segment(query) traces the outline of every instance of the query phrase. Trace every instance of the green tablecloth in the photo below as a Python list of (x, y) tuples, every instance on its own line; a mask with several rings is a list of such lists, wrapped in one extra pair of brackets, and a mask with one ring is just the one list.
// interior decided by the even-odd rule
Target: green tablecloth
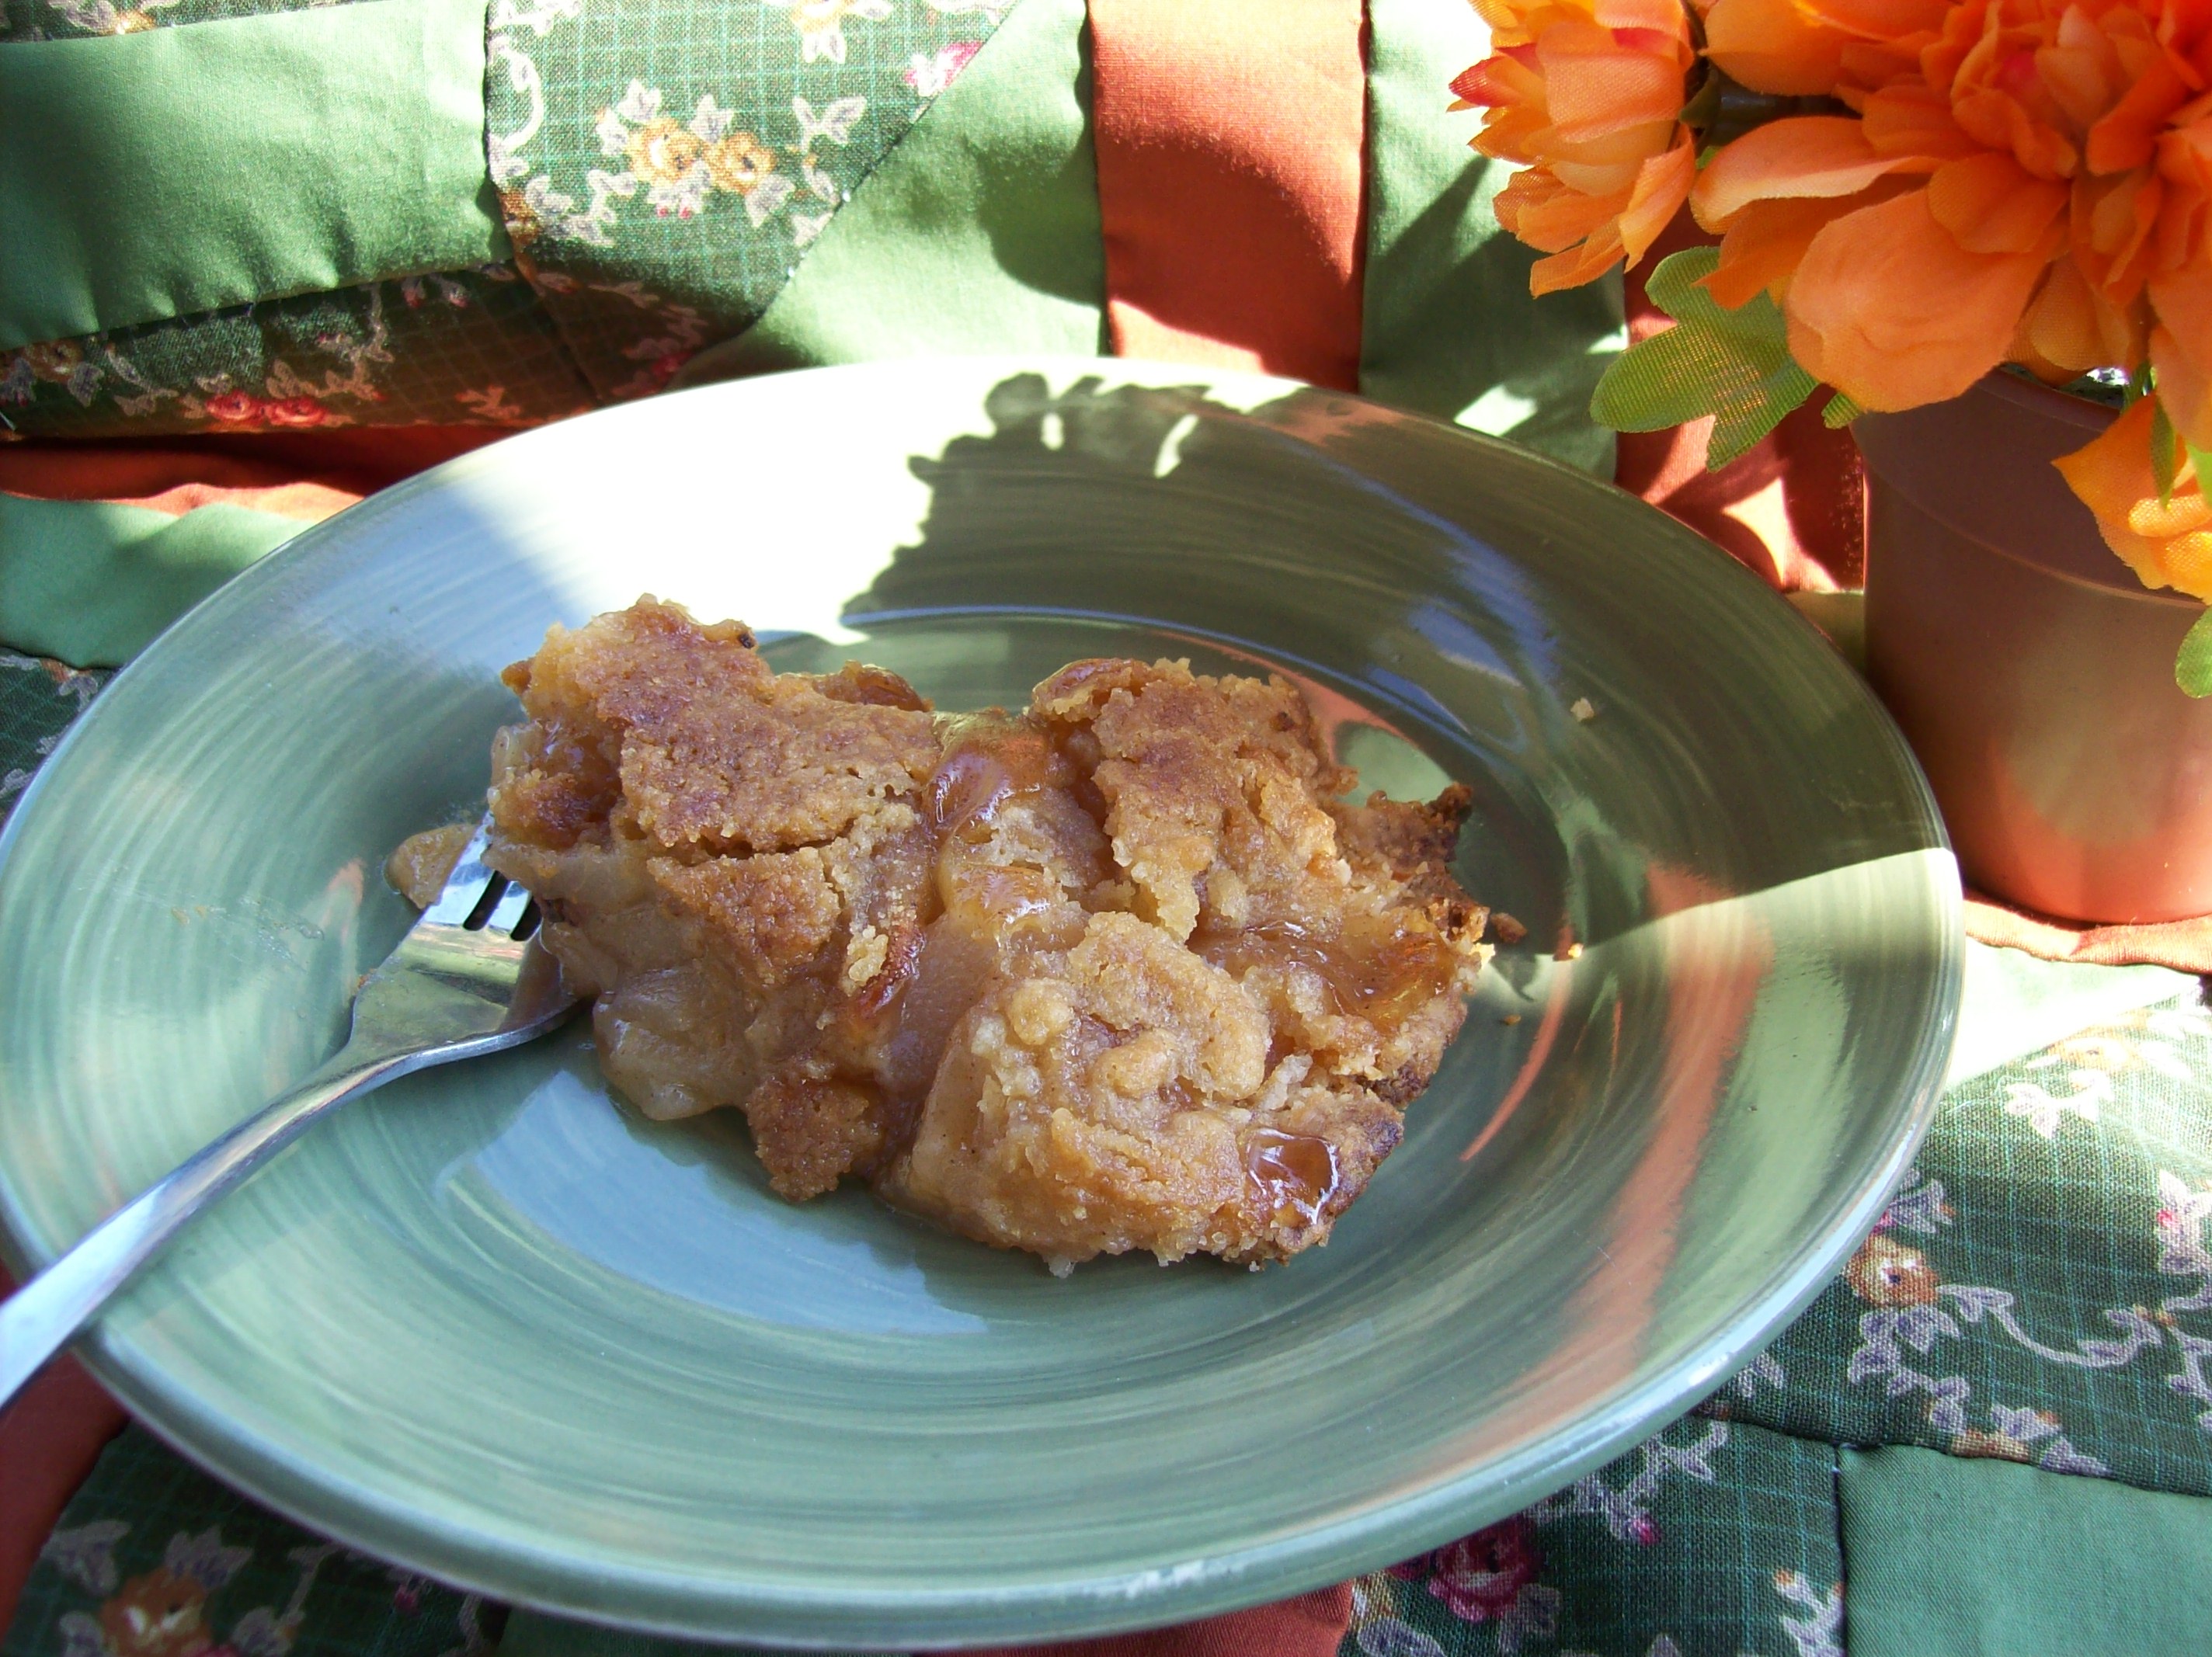
[[(1846, 1269), (1782, 1338), (1698, 1409), (1614, 1463), (1499, 1525), (1358, 1583), (1345, 1657), (1433, 1657), (1442, 1653), (1760, 1654), (2212, 1652), (2212, 1024), (2194, 981), (2154, 969), (2057, 967), (1972, 945), (1968, 1006), (1954, 1083), (1911, 1177)], [(466, 1657), (503, 1639), (510, 1657), (612, 1657), (614, 1636), (490, 1605), (334, 1547), (228, 1492), (134, 1427), (112, 1444), (70, 1506), (32, 1575), (0, 1657)], [(0, 810), (106, 676), (0, 651)]]

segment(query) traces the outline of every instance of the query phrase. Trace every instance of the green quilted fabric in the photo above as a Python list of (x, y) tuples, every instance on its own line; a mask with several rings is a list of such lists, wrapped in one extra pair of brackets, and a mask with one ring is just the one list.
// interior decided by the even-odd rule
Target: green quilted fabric
[(489, 264), (480, 269), (375, 282), (334, 293), (273, 300), (0, 354), (0, 412), (23, 434), (74, 439), (362, 424), (525, 424), (580, 411), (594, 401), (542, 306), (511, 264)]
[(176, 617), (241, 570), (301, 531), (298, 521), (228, 503), (207, 504), (178, 516), (119, 503), (40, 501), (0, 494), (0, 635), (26, 650), (87, 667), (118, 665), (145, 647)]
[(2212, 1524), (2203, 1500), (2137, 1490), (2110, 1480), (2062, 1478), (2000, 1461), (1958, 1460), (1907, 1447), (1843, 1451), (1838, 1489), (1846, 1554), (1852, 1561), (1849, 1644), (1856, 1657), (2027, 1657), (2027, 1654), (2203, 1652), (2208, 1647), (2203, 1588), (2212, 1577)]
[[(8, 1646), (33, 1629), (46, 1650), (77, 1657), (478, 1657), (495, 1648), (505, 1610), (307, 1535), (193, 1470), (135, 1429), (108, 1448), (86, 1492), (50, 1537), (27, 1583)], [(127, 1505), (98, 1499), (102, 1490), (131, 1492)]]
[[(0, 350), (0, 437), (114, 438), (337, 424), (536, 423), (606, 402), (724, 375), (919, 351), (1102, 350), (1104, 277), (1083, 0), (807, 0), (703, 8), (688, 0), (492, 0), (486, 18), (488, 160), (514, 258)], [(1503, 174), (1471, 162), (1442, 82), (1469, 59), (1473, 15), (1421, 0), (1374, 0), (1371, 9), (1369, 270), (1362, 387), (1381, 401), (1499, 433), (1604, 471), (1612, 439), (1588, 418), (1588, 388), (1619, 341), (1617, 284), (1534, 304), (1524, 291), (1528, 252), (1498, 233), (1486, 205)], [(166, 0), (129, 12), (115, 0), (0, 0), (0, 52), (12, 43), (295, 9), (299, 0)]]
[[(740, 333), (762, 315), (842, 207), (994, 35), (1012, 0), (798, 0), (793, 4), (701, 7), (669, 0), (494, 0), (487, 19), (487, 161), (516, 255), (514, 260), (219, 310), (0, 352), (0, 435), (95, 438), (347, 423), (529, 424), (659, 390), (701, 346)], [(294, 0), (159, 0), (145, 12), (125, 12), (108, 0), (3, 0), (0, 52), (14, 42), (124, 32), (297, 9)]]
[(1835, 1514), (1836, 1448), (1720, 1421), (1691, 1419), (1674, 1424), (1629, 1454), (1521, 1514), (1354, 1585), (1354, 1615), (1342, 1657), (1445, 1657), (1446, 1654), (1601, 1652), (1635, 1657), (1794, 1651), (1796, 1657), (1841, 1657), (1843, 1563)]
[(484, 0), (380, 0), (99, 38), (10, 43), (0, 47), (0, 344), (13, 349), (397, 276), (479, 265), (512, 252), (484, 168)]
[(79, 714), (112, 674), (72, 668), (62, 663), (0, 647), (0, 821), (4, 821), (40, 764), (52, 750), (66, 726)]
[[(583, 0), (493, 0), (489, 21), (487, 105), (489, 168), (523, 264), (597, 392), (615, 398), (657, 389), (698, 345), (741, 331), (760, 316), (838, 209), (987, 41), (1007, 9), (1005, 0), (799, 0), (787, 6), (584, 5)], [(635, 302), (649, 284), (655, 305)]]
[(1952, 1089), (1906, 1183), (1846, 1271), (1747, 1375), (1749, 1387), (1717, 1401), (1735, 1419), (1848, 1443), (1915, 1445), (2119, 1478), (2149, 1489), (2212, 1496), (2212, 1017), (2202, 1007), (2172, 1005), (2125, 1015)]

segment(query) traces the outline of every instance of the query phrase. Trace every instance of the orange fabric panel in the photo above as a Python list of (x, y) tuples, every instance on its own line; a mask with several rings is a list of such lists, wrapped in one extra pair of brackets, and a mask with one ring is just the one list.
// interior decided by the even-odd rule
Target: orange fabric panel
[(1211, 5), (1187, 0), (1089, 0), (1094, 54), (1094, 121), (1105, 256), (1109, 337), (1116, 354), (1264, 371), (1346, 391), (1358, 387), (1364, 233), (1365, 76), (1362, 0), (1269, 0), (1266, 5)]

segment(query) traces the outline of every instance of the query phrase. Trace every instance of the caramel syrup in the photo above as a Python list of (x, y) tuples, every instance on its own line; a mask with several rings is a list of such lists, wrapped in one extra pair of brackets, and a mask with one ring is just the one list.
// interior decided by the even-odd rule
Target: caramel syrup
[(1328, 938), (1293, 920), (1273, 920), (1242, 929), (1204, 929), (1192, 940), (1195, 949), (1213, 965), (1235, 974), (1255, 966), (1302, 965), (1322, 981), (1337, 1011), (1380, 1023), (1394, 1023), (1436, 995), (1449, 980), (1456, 964), (1448, 944), (1432, 932), (1377, 921), (1335, 938)]
[(951, 748), (931, 778), (925, 794), (925, 813), (940, 835), (957, 835), (971, 828), (987, 827), (1008, 802), (1021, 795), (1040, 792), (1059, 781), (1060, 758), (1042, 733), (999, 716), (976, 715), (949, 721)]
[(1247, 1179), (1272, 1217), (1279, 1217), (1288, 1208), (1309, 1224), (1316, 1221), (1340, 1187), (1340, 1171), (1334, 1145), (1319, 1137), (1261, 1129), (1250, 1135), (1244, 1158)]

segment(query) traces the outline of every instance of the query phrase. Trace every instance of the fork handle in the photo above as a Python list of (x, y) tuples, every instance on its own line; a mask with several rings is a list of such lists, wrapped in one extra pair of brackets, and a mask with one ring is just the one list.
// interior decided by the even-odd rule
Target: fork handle
[(417, 1066), (422, 1055), (366, 1054), (350, 1043), (307, 1079), (209, 1145), (100, 1223), (0, 1306), (0, 1409), (7, 1405), (53, 1354), (70, 1340), (151, 1256), (202, 1209), (277, 1153), (323, 1112)]

